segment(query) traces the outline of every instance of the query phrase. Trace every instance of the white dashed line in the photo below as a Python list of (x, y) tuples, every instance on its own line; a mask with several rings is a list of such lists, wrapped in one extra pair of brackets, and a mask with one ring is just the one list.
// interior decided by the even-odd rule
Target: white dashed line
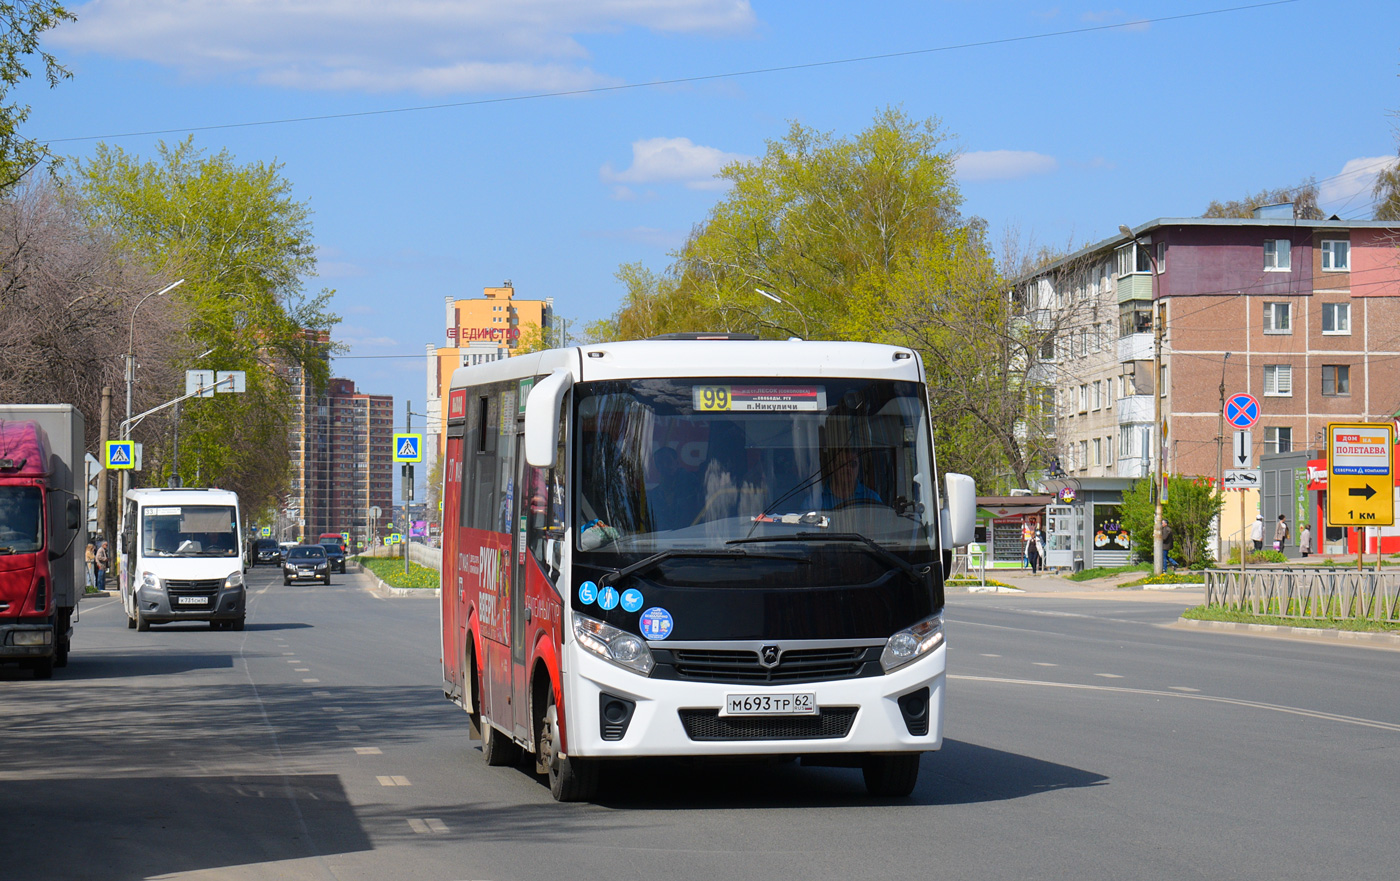
[(998, 658), (1003, 657), (999, 654), (995, 654), (983, 653), (980, 656), (990, 658)]
[(319, 690), (311, 692), (314, 697), (330, 697), (333, 695), (328, 691)]
[(405, 776), (389, 776), (381, 775), (376, 778), (383, 787), (406, 787), (412, 785)]
[(332, 706), (324, 706), (321, 708), (324, 712), (333, 713), (341, 713), (345, 711), (342, 707)]
[(1048, 667), (1057, 667), (1058, 664), (1047, 662), (1033, 662), (1033, 665), (1037, 666)]
[(294, 668), (294, 672), (310, 672), (310, 668)]
[(381, 755), (382, 753), (381, 749), (377, 747), (355, 747), (355, 752), (360, 755)]
[(447, 826), (440, 819), (434, 818), (423, 819), (411, 818), (407, 822), (415, 833), (423, 834), (438, 833), (442, 833), (447, 831)]
[(362, 730), (360, 726), (353, 724), (338, 724), (337, 729), (341, 731), (350, 732), (358, 732)]
[(311, 684), (320, 682), (319, 678), (303, 678), (301, 682)]
[(1124, 678), (1125, 677), (1116, 674), (1106, 673), (1096, 673), (1095, 676), (1103, 678), (1116, 679)]
[(1187, 693), (1197, 693), (1201, 690), (1195, 688), (1180, 686), (1169, 686), (1169, 690)]

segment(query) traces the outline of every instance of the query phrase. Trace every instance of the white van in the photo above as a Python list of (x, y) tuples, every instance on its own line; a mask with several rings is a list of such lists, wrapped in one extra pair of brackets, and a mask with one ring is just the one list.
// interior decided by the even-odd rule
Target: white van
[(179, 488), (130, 489), (126, 494), (121, 531), (121, 570), (118, 578), (129, 627), (144, 631), (152, 624), (185, 621), (209, 621), (212, 629), (245, 629), (244, 540), (237, 494), (228, 490)]

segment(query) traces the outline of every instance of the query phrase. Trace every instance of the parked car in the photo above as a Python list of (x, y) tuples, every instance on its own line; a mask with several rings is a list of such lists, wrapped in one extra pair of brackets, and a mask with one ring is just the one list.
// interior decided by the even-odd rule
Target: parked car
[(255, 566), (263, 564), (280, 564), (282, 557), (282, 550), (277, 541), (270, 538), (261, 538), (254, 541), (250, 550), (250, 565)]
[(330, 584), (330, 564), (325, 547), (318, 545), (297, 545), (287, 550), (283, 565), (284, 585), (290, 585), (294, 581), (305, 580), (322, 581), (326, 586)]
[(332, 567), (337, 571), (343, 575), (346, 571), (346, 554), (341, 544), (324, 540), (320, 543), (324, 549)]

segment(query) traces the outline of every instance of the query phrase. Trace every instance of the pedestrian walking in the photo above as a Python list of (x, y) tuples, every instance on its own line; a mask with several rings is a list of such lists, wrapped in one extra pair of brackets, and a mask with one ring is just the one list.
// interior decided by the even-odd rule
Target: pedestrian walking
[(1253, 549), (1257, 551), (1263, 549), (1264, 529), (1264, 524), (1262, 514), (1258, 514), (1251, 529), (1251, 533), (1250, 537), (1253, 544)]
[(1283, 514), (1280, 514), (1274, 531), (1273, 542), (1273, 550), (1283, 552), (1289, 532), (1289, 527)]
[(90, 588), (95, 587), (95, 568), (96, 546), (92, 540), (89, 540), (86, 545), (85, 552), (85, 569), (86, 579), (85, 586)]
[(94, 578), (96, 590), (101, 591), (105, 590), (106, 571), (109, 561), (108, 545), (105, 539), (100, 539), (94, 554), (95, 570)]
[(1039, 571), (1043, 571), (1046, 567), (1046, 545), (1047, 547), (1046, 534), (1042, 528), (1037, 527), (1034, 538), (1039, 564)]
[(1040, 549), (1034, 534), (1027, 542), (1025, 548), (1025, 555), (1030, 569), (1032, 573), (1036, 573), (1040, 571), (1042, 558)]
[(1176, 562), (1171, 555), (1172, 546), (1174, 541), (1174, 531), (1168, 522), (1163, 520), (1161, 526), (1162, 543), (1163, 553), (1163, 566), (1169, 568), (1175, 566)]
[(1305, 558), (1309, 556), (1311, 539), (1311, 529), (1310, 524), (1305, 524), (1300, 531), (1301, 555)]

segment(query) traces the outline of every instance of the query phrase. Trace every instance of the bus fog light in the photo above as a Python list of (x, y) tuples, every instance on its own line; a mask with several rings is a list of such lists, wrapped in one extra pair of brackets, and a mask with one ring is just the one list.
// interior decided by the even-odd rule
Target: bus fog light
[(942, 614), (933, 616), (894, 634), (889, 638), (881, 656), (881, 664), (886, 672), (890, 672), (911, 662), (933, 650), (944, 642)]
[(645, 642), (638, 637), (600, 621), (576, 614), (573, 619), (575, 636), (580, 646), (595, 655), (645, 676), (649, 674), (654, 666), (654, 660)]

